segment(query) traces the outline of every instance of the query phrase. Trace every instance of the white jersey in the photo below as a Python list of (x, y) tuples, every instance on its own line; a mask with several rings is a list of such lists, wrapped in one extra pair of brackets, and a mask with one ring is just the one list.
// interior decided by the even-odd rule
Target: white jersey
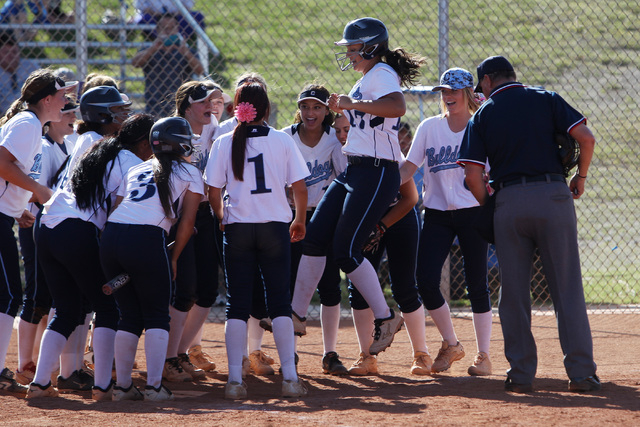
[[(401, 152), (398, 140), (398, 129), (400, 118), (384, 118), (354, 110), (343, 110), (351, 125), (348, 135), (347, 142), (343, 148), (343, 152), (347, 155), (371, 157), (395, 161), (399, 161), (401, 157)], [(349, 93), (350, 97), (356, 100), (376, 100), (386, 95), (397, 92), (402, 93), (399, 76), (393, 68), (383, 62), (379, 62), (370, 69), (353, 87)]]
[(225, 187), (228, 194), (225, 200), (223, 224), (242, 223), (288, 222), (292, 221), (292, 214), (285, 191), (286, 186), (306, 178), (309, 174), (305, 161), (292, 138), (284, 132), (265, 126), (248, 126), (248, 134), (243, 177), (243, 181), (236, 180), (233, 174), (231, 159), (232, 134), (228, 133), (217, 139), (214, 144), (205, 174), (205, 182), (212, 187), (221, 188)]
[(71, 157), (65, 170), (61, 175), (60, 186), (64, 186), (70, 180), (73, 170), (82, 156), (99, 140), (103, 138), (103, 136), (93, 131), (88, 131), (79, 136), (75, 144)]
[(122, 149), (118, 154), (115, 160), (108, 163), (106, 167), (107, 175), (103, 178), (103, 183), (105, 191), (105, 198), (97, 209), (93, 208), (86, 210), (82, 210), (77, 206), (75, 196), (71, 189), (71, 184), (69, 179), (65, 185), (57, 190), (52, 197), (45, 205), (44, 213), (41, 219), (41, 223), (51, 229), (53, 228), (68, 218), (75, 218), (94, 223), (100, 230), (104, 227), (109, 212), (114, 205), (115, 200), (117, 193), (124, 184), (124, 180), (130, 168), (141, 163), (143, 161), (129, 150)]
[(237, 119), (234, 117), (232, 117), (220, 123), (215, 132), (214, 136), (214, 140), (227, 133), (235, 131), (234, 130), (238, 123)]
[(57, 182), (51, 182), (52, 185), (49, 185), (51, 180), (70, 155), (72, 154), (73, 145), (64, 136), (62, 144), (59, 144), (54, 141), (49, 139), (45, 136), (42, 137), (42, 168), (39, 181), (41, 184), (53, 189), (57, 189), (57, 184), (62, 179), (60, 175)]
[(173, 161), (172, 172), (169, 182), (171, 193), (171, 204), (174, 208), (173, 215), (169, 217), (166, 216), (154, 181), (152, 167), (154, 159), (152, 159), (130, 169), (124, 184), (119, 190), (117, 195), (125, 197), (109, 217), (108, 222), (127, 224), (148, 225), (160, 227), (169, 233), (171, 226), (176, 223), (182, 211), (182, 204), (186, 191), (202, 195), (204, 186), (202, 176), (199, 170), (189, 163)]
[[(206, 165), (210, 155), (211, 148), (215, 139), (214, 136), (218, 127), (218, 123), (216, 118), (212, 116), (212, 123), (204, 126), (200, 136), (197, 140), (191, 140), (194, 147), (193, 153), (191, 156), (190, 162), (199, 169), (202, 175), (206, 169)], [(202, 202), (206, 202), (208, 197), (203, 196)], [(203, 184), (203, 192), (204, 190), (204, 182)]]
[[(13, 117), (0, 128), (0, 147), (4, 147), (16, 159), (14, 163), (20, 171), (38, 182), (41, 171), (42, 143), (42, 123), (32, 111), (23, 111)], [(10, 217), (17, 218), (21, 217), (33, 193), (0, 178), (0, 212)]]
[(419, 167), (424, 164), (423, 205), (427, 208), (445, 211), (480, 206), (471, 192), (465, 186), (464, 169), (455, 162), (458, 160), (460, 147), (465, 130), (455, 133), (450, 129), (446, 118), (435, 116), (426, 119), (418, 126), (407, 159), (410, 162)]
[(342, 173), (346, 167), (346, 157), (342, 152), (342, 147), (335, 134), (335, 129), (328, 125), (324, 130), (321, 139), (315, 147), (310, 147), (302, 142), (298, 131), (300, 123), (286, 127), (281, 130), (292, 136), (306, 163), (310, 175), (305, 179), (308, 195), (307, 208), (316, 208), (333, 179)]

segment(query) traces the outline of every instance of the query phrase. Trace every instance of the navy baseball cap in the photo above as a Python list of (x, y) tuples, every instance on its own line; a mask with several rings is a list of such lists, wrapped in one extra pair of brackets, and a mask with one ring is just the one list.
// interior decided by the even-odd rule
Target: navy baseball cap
[(501, 71), (514, 71), (513, 67), (509, 61), (505, 57), (501, 56), (491, 56), (482, 61), (477, 67), (478, 84), (473, 92), (481, 92), (480, 82), (482, 81), (485, 75), (490, 74)]
[(473, 78), (472, 74), (468, 71), (464, 69), (460, 68), (451, 68), (443, 73), (440, 79), (440, 84), (432, 88), (432, 91), (439, 91), (443, 89), (449, 89), (456, 90), (474, 86), (473, 83)]
[(309, 89), (311, 90), (304, 91), (299, 95), (298, 104), (302, 101), (311, 99), (319, 102), (328, 107), (328, 99), (325, 93), (317, 89)]

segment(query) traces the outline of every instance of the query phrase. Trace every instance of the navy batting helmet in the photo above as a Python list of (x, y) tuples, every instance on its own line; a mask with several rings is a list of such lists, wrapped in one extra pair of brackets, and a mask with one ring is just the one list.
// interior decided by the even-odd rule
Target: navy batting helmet
[(150, 141), (152, 149), (155, 154), (164, 153), (173, 153), (186, 156), (192, 155), (193, 149), (192, 140), (193, 134), (190, 125), (187, 120), (181, 117), (167, 117), (159, 120), (152, 126), (150, 133)]
[(80, 110), (83, 121), (90, 123), (104, 124), (115, 123), (122, 123), (129, 116), (129, 112), (118, 114), (114, 113), (110, 108), (116, 106), (127, 106), (131, 105), (131, 101), (123, 99), (123, 97), (117, 89), (111, 86), (99, 86), (88, 90), (83, 94), (80, 100)]
[[(346, 46), (356, 44), (363, 44), (359, 53), (365, 59), (373, 59), (374, 57), (383, 53), (388, 49), (388, 32), (386, 27), (383, 22), (374, 18), (367, 17), (354, 20), (346, 24), (343, 33), (343, 38), (335, 43), (335, 45), (342, 46)], [(342, 71), (350, 68), (351, 63), (344, 65), (345, 60), (347, 60), (346, 53), (337, 53), (336, 58)]]

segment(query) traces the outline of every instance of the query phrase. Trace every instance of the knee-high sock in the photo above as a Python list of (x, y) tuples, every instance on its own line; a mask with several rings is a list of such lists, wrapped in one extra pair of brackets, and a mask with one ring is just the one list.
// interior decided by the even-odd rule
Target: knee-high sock
[[(75, 359), (76, 365), (75, 369), (78, 370), (84, 368), (84, 355), (87, 345), (89, 333), (92, 327), (93, 313), (87, 313), (83, 324), (79, 326), (80, 330), (78, 331), (78, 335), (76, 341), (76, 357)], [(93, 347), (93, 335), (91, 335), (91, 341)]]
[(93, 335), (94, 361), (94, 385), (106, 390), (111, 382), (114, 357), (114, 349), (116, 330), (104, 327), (94, 328)]
[(358, 310), (352, 309), (352, 316), (356, 332), (361, 353), (369, 356), (369, 348), (373, 342), (374, 320), (374, 316), (371, 309)]
[(381, 319), (389, 317), (391, 313), (386, 301), (382, 292), (377, 273), (369, 261), (365, 258), (362, 263), (353, 271), (347, 275), (353, 284), (363, 297), (373, 312), (376, 319)]
[(51, 315), (45, 315), (41, 320), (38, 325), (36, 333), (34, 340), (34, 344), (32, 352), (32, 360), (37, 364), (38, 357), (40, 345), (42, 338), (44, 332), (47, 326), (49, 321), (53, 316)]
[(4, 313), (0, 313), (0, 369), (4, 369), (6, 361), (6, 353), (7, 353), (13, 329), (14, 318)]
[(187, 353), (189, 349), (205, 322), (211, 310), (211, 307), (201, 307), (196, 304), (194, 304), (192, 308), (189, 310), (184, 327), (181, 339), (177, 350), (178, 354)]
[(162, 374), (167, 353), (167, 348), (169, 337), (169, 332), (163, 329), (155, 328), (153, 329), (145, 330), (145, 353), (147, 365), (147, 385), (157, 388), (161, 385), (162, 378)]
[(264, 330), (259, 325), (260, 320), (250, 316), (247, 323), (247, 347), (248, 355), (255, 351), (261, 350), (262, 342), (264, 334)]
[(311, 300), (321, 278), (326, 264), (326, 257), (322, 256), (311, 256), (303, 255), (300, 260), (292, 301), (292, 310), (301, 317), (305, 317)]
[(126, 331), (120, 330), (116, 332), (114, 347), (115, 351), (115, 358), (117, 383), (118, 387), (127, 388), (132, 384), (132, 371), (139, 340), (139, 336)]
[(78, 362), (78, 341), (80, 341), (83, 329), (82, 325), (78, 325), (69, 336), (59, 356), (60, 366), (60, 376), (67, 378), (77, 370)]
[(478, 352), (485, 352), (488, 356), (489, 352), (492, 326), (492, 313), (493, 312), (489, 311), (484, 313), (473, 313), (473, 321), (475, 332)]
[(225, 324), (225, 342), (227, 354), (229, 375), (228, 376), (228, 381), (229, 383), (233, 382), (242, 383), (242, 362), (244, 353), (247, 347), (247, 323), (239, 319), (228, 319)]
[(190, 348), (197, 345), (201, 345), (202, 338), (204, 326), (203, 324), (198, 331), (191, 344), (190, 343)]
[(18, 326), (18, 368), (21, 372), (29, 362), (33, 362), (32, 358), (38, 326), (38, 324), (34, 324), (21, 319), (20, 318)]
[(280, 316), (272, 320), (273, 336), (277, 349), (282, 369), (283, 379), (287, 381), (298, 381), (295, 362), (293, 323), (290, 317), (284, 316)]
[(47, 329), (43, 335), (40, 352), (38, 359), (35, 376), (33, 381), (40, 385), (47, 385), (51, 380), (51, 376), (58, 362), (58, 360), (67, 341), (67, 339), (61, 334), (52, 330)]
[(341, 309), (340, 304), (332, 306), (321, 305), (321, 321), (324, 355), (332, 351), (336, 351), (340, 318), (340, 313)]
[(407, 331), (414, 353), (417, 351), (428, 353), (425, 334), (425, 313), (424, 306), (420, 304), (420, 307), (411, 313), (402, 313)]
[(183, 334), (188, 312), (183, 312), (178, 310), (171, 306), (169, 307), (170, 315), (170, 327), (168, 343), (166, 351), (166, 357), (169, 358), (177, 357), (178, 353), (178, 348)]
[(448, 304), (445, 302), (441, 307), (434, 310), (428, 310), (428, 312), (435, 324), (443, 340), (446, 341), (450, 345), (456, 345), (458, 341), (454, 329), (451, 319), (451, 316)]

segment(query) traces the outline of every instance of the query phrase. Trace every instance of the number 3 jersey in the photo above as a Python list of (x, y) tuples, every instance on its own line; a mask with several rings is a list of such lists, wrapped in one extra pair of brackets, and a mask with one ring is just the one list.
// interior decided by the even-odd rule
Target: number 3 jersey
[(115, 202), (116, 194), (122, 185), (128, 170), (132, 167), (141, 163), (143, 161), (129, 150), (123, 149), (118, 154), (115, 160), (108, 163), (106, 169), (107, 173), (103, 180), (105, 198), (97, 207), (86, 210), (80, 210), (77, 205), (75, 196), (71, 189), (71, 179), (67, 180), (63, 187), (59, 188), (45, 205), (45, 209), (41, 221), (41, 223), (51, 229), (68, 218), (77, 218), (86, 221), (91, 222), (101, 229), (104, 227), (108, 214)]
[(171, 204), (173, 208), (173, 213), (169, 218), (165, 215), (154, 179), (152, 170), (153, 160), (150, 160), (130, 169), (127, 175), (125, 184), (119, 190), (117, 195), (125, 197), (109, 217), (109, 222), (128, 224), (160, 226), (168, 233), (171, 227), (179, 216), (182, 210), (182, 204), (186, 191), (203, 195), (204, 186), (201, 173), (195, 166), (189, 163), (173, 161), (172, 171), (169, 183), (171, 194)]
[(310, 173), (300, 152), (292, 138), (284, 132), (265, 126), (247, 126), (248, 135), (245, 153), (243, 181), (235, 179), (231, 164), (232, 133), (223, 135), (215, 141), (205, 173), (205, 182), (210, 186), (218, 188), (226, 188), (227, 195), (224, 201), (224, 213), (223, 224), (242, 223), (291, 222), (292, 214), (286, 195), (285, 186), (306, 178)]
[[(356, 156), (364, 156), (397, 161), (401, 161), (401, 152), (398, 140), (398, 130), (400, 118), (384, 118), (354, 110), (343, 110), (351, 125), (346, 144), (343, 148), (343, 152), (347, 155)], [(376, 100), (386, 95), (397, 92), (402, 93), (399, 76), (392, 67), (384, 63), (380, 62), (375, 65), (354, 85), (349, 94), (350, 97), (356, 100)]]

